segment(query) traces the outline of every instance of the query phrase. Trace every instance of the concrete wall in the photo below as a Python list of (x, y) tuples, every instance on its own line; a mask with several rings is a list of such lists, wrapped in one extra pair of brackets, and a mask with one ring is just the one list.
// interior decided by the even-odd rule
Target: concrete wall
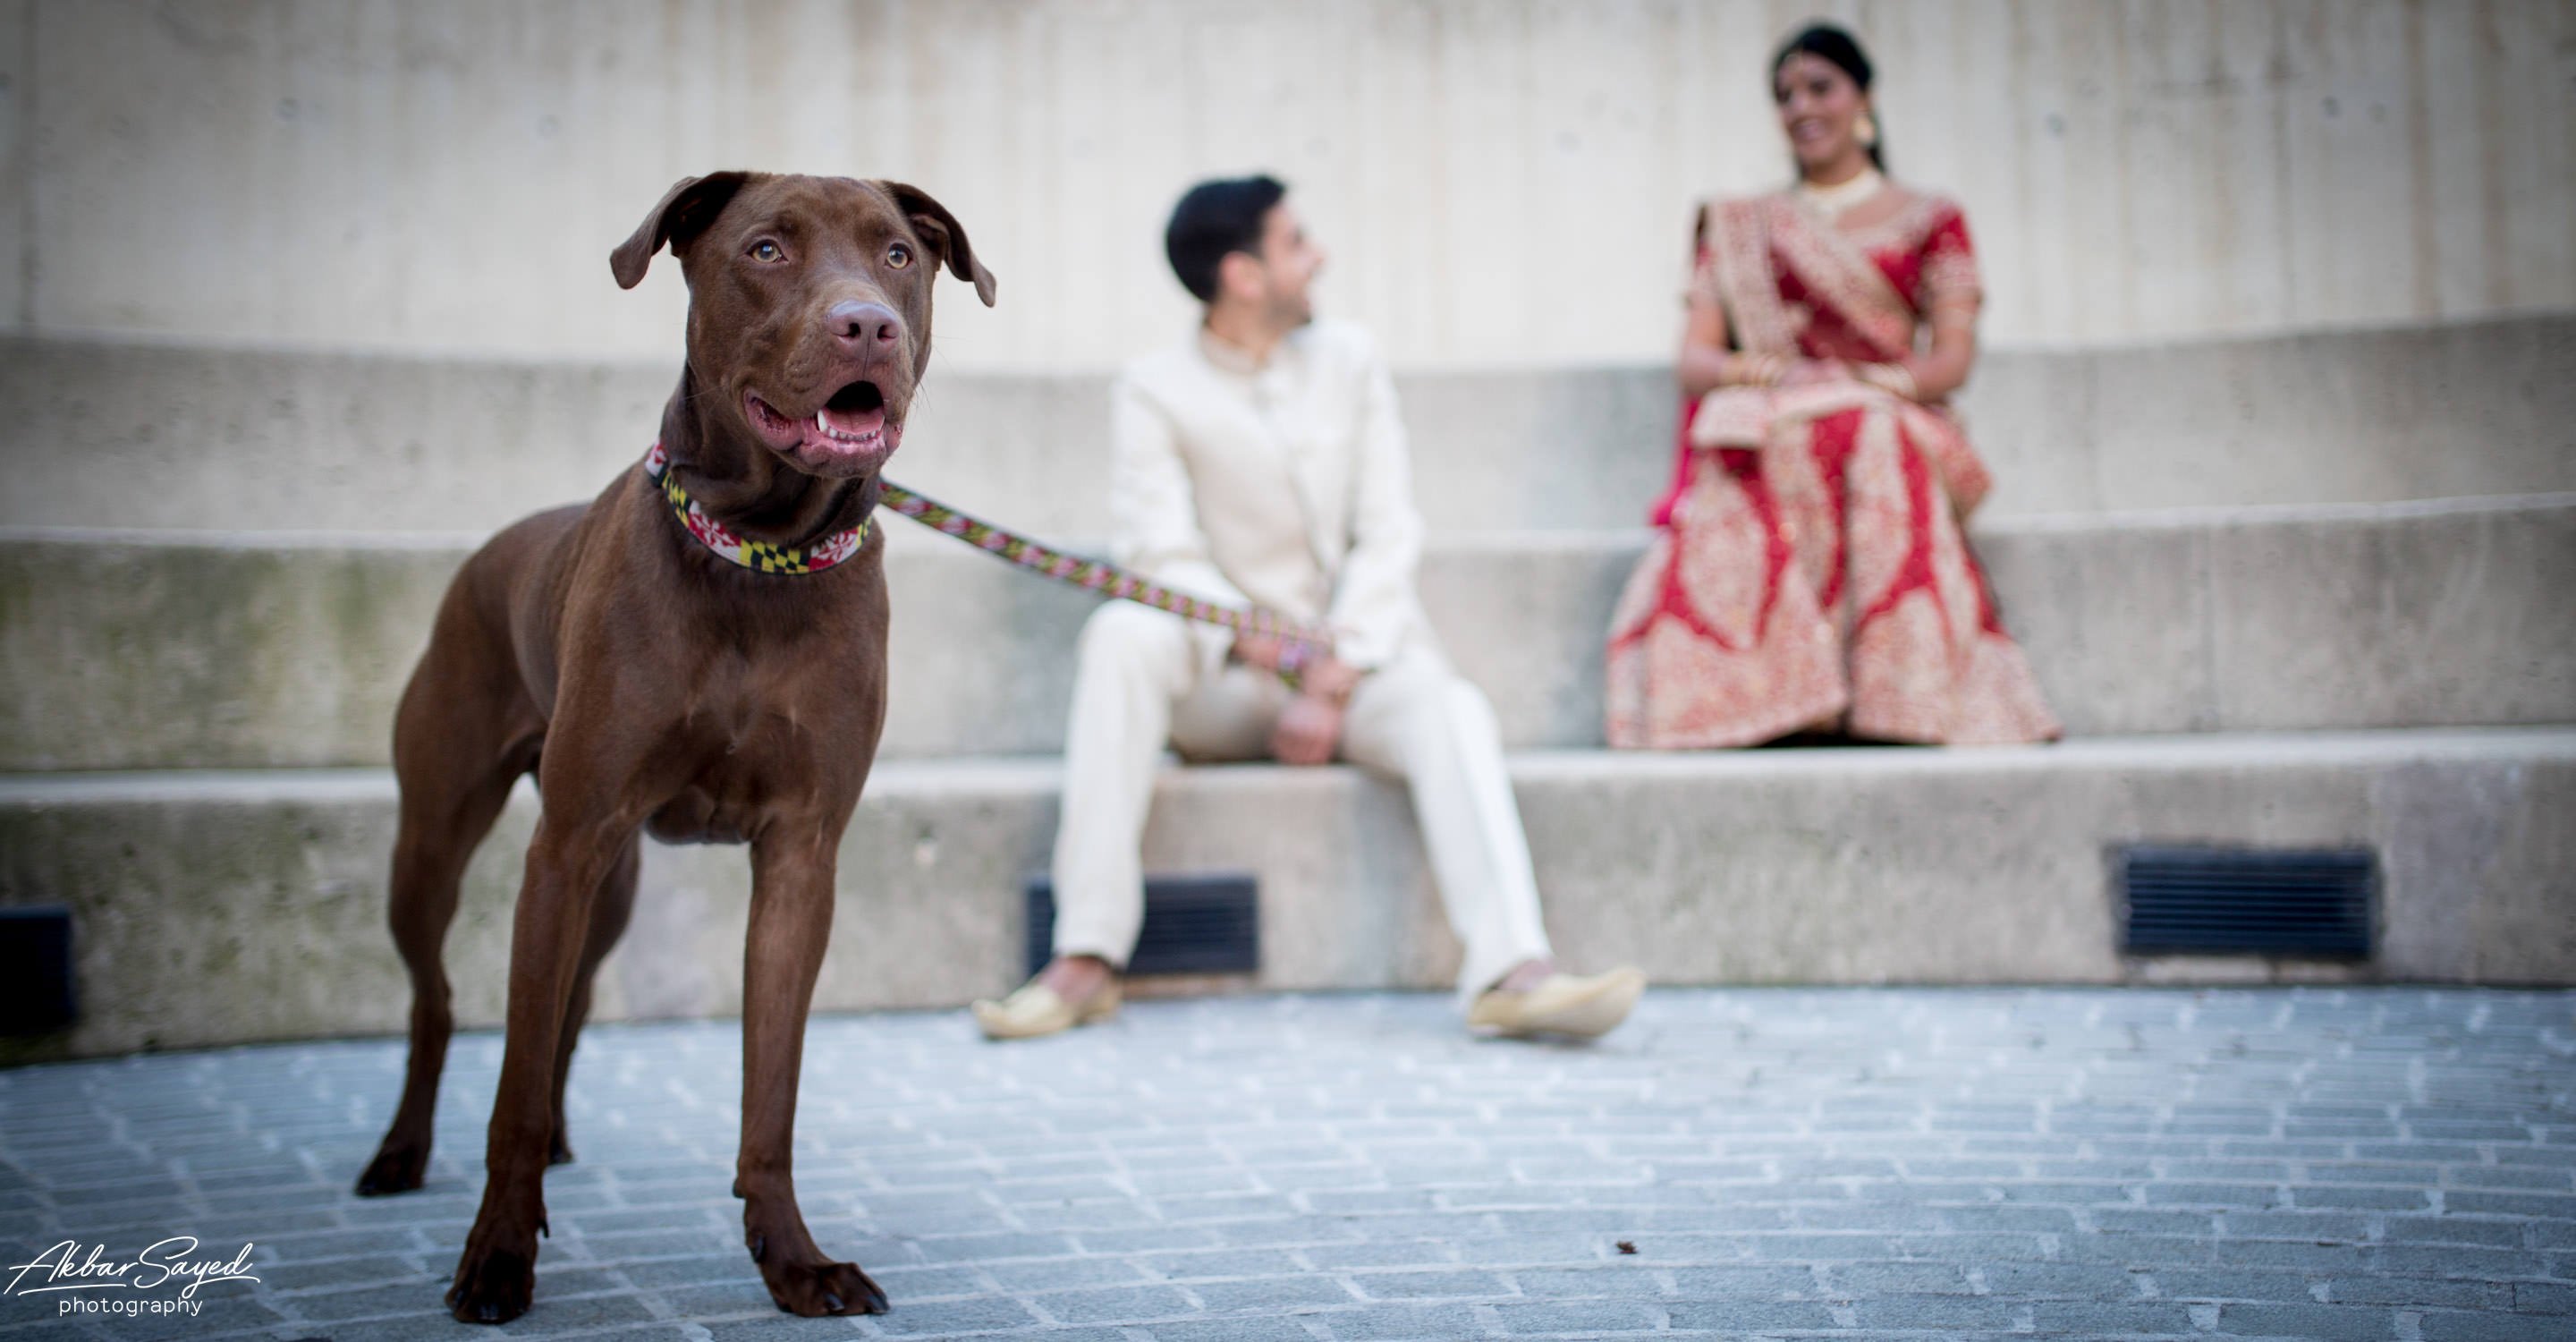
[(1292, 179), (1334, 259), (1322, 301), (1374, 326), (1407, 365), (1643, 361), (1668, 352), (1688, 200), (1773, 186), (1785, 172), (1762, 69), (1770, 45), (1812, 11), (1852, 21), (1882, 66), (1882, 117), (1900, 175), (1957, 192), (1970, 207), (1991, 271), (1990, 338), (2036, 344), (2412, 320), (2576, 303), (2576, 7), (2559, 0), (2063, 0), (1775, 0), (1254, 4), (1230, 0), (609, 2), (0, 0), (0, 325), (27, 332), (93, 331), (385, 349), (636, 356), (673, 351), (682, 289), (667, 266), (636, 295), (613, 289), (603, 256), (676, 175), (738, 165), (896, 176), (929, 186), (959, 212), (1002, 281), (1003, 308), (987, 314), (950, 286), (940, 328), (949, 367), (1081, 369), (1170, 337), (1188, 317), (1155, 242), (1168, 201), (1193, 176), (1267, 165)]
[[(2001, 609), (2070, 736), (2576, 724), (2576, 622), (2566, 618), (2576, 579), (2576, 493), (2442, 504), (2135, 514), (2111, 524), (2039, 520), (1984, 529), (1978, 539)], [(464, 547), (429, 540), (0, 529), (0, 777), (14, 771), (286, 768), (387, 763), (393, 714)], [(899, 521), (887, 541), (889, 714), (879, 758), (1058, 754), (1063, 749), (1079, 628), (1100, 598), (1028, 575)], [(1632, 531), (1433, 541), (1421, 567), (1423, 602), (1453, 662), (1491, 698), (1507, 749), (1601, 747), (1604, 626), (1647, 538)]]
[[(676, 378), (675, 359), (598, 361), (456, 358), (0, 334), (0, 526), (323, 532), (485, 532), (544, 507), (586, 500), (640, 456)], [(1972, 437), (1998, 481), (1977, 520), (2249, 505), (2363, 503), (2576, 490), (2576, 313), (2108, 348), (1991, 352), (1962, 405)], [(1639, 525), (1670, 482), (1676, 397), (1668, 365), (1399, 373), (1417, 500), (1433, 534), (1626, 530)], [(1037, 536), (1083, 544), (1106, 533), (1107, 377), (1101, 373), (975, 373), (939, 368), (925, 386), (893, 478)]]

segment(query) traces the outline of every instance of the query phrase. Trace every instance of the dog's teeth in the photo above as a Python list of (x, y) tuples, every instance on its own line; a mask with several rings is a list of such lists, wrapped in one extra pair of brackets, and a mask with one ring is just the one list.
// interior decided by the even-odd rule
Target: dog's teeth
[(816, 425), (819, 430), (828, 434), (833, 430), (828, 421), (826, 411), (818, 410), (815, 419)]

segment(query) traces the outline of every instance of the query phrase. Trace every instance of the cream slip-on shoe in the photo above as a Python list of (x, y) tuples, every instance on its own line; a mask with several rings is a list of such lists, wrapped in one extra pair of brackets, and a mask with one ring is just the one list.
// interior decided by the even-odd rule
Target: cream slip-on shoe
[(1477, 997), (1467, 1019), (1471, 1029), (1508, 1036), (1553, 1035), (1592, 1038), (1606, 1033), (1624, 1021), (1641, 996), (1647, 981), (1643, 972), (1632, 967), (1622, 967), (1588, 977), (1555, 972), (1524, 993), (1492, 989)]
[(977, 1000), (970, 1008), (985, 1037), (995, 1040), (1035, 1038), (1114, 1017), (1122, 1002), (1120, 985), (1114, 978), (1078, 1007), (1065, 1002), (1054, 990), (1034, 978), (1001, 1001)]

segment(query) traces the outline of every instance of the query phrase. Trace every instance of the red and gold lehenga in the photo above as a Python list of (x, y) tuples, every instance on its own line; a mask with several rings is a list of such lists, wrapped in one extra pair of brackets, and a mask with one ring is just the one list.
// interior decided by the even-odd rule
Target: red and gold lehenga
[[(2020, 650), (2005, 632), (1988, 585), (1961, 529), (1991, 480), (1951, 413), (1857, 381), (1782, 387), (1722, 387), (1684, 407), (1674, 485), (1654, 511), (1655, 541), (1625, 587), (1612, 623), (1607, 666), (1607, 740), (1617, 748), (1741, 747), (1812, 729), (1883, 741), (1962, 744), (2041, 741), (2060, 734)], [(1918, 195), (1877, 226), (1840, 233), (1789, 195), (1774, 195), (1704, 208), (1691, 275), (1692, 296), (1721, 304), (1738, 350), (1780, 357), (1888, 364), (1914, 354), (1918, 328), (1933, 320), (1972, 320), (1980, 286), (1963, 215), (1948, 199)]]

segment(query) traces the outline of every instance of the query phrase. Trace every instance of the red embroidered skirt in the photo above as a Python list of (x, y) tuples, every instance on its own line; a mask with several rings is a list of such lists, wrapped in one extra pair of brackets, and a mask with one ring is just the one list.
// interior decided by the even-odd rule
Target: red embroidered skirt
[(1759, 445), (1685, 447), (1674, 493), (1659, 507), (1657, 537), (1622, 592), (1610, 635), (1606, 685), (1608, 741), (1621, 749), (1755, 745), (1806, 729), (1884, 741), (1965, 744), (2047, 741), (2061, 734), (2021, 651), (2005, 632), (1986, 580), (1961, 530), (1961, 518), (1986, 491), (1988, 477), (1951, 420), (1930, 410), (1847, 389), (1810, 395), (1748, 393), (1737, 412), (1749, 429), (1697, 438), (1753, 438)]

